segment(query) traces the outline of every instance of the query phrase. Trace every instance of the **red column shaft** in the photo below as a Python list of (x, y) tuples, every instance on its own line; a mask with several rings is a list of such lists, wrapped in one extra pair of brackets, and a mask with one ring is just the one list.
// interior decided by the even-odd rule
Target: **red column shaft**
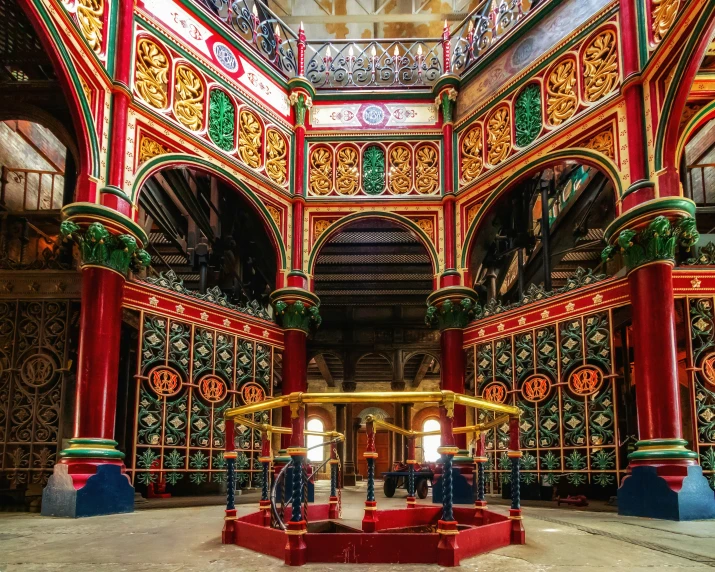
[[(307, 368), (306, 345), (307, 335), (299, 330), (285, 330), (285, 347), (283, 357), (283, 377), (282, 394), (286, 395), (295, 392), (307, 392)], [(282, 410), (282, 427), (292, 427), (290, 407), (286, 406)], [(292, 445), (291, 435), (281, 435), (281, 448), (286, 448)], [(302, 436), (303, 420), (304, 415), (302, 409), (299, 417)], [(302, 437), (299, 445), (295, 446), (302, 446)]]
[(124, 278), (116, 272), (98, 267), (87, 267), (82, 270), (82, 291), (79, 350), (76, 389), (75, 437), (90, 438), (113, 439), (115, 419), (117, 392)]
[[(443, 390), (448, 390), (457, 393), (464, 393), (464, 365), (463, 342), (463, 331), (459, 329), (449, 329), (441, 332), (440, 340), (441, 348), (441, 385)], [(456, 404), (454, 414), (454, 425), (458, 427), (466, 426), (466, 407)], [(459, 434), (454, 436), (455, 445), (462, 449), (466, 449), (466, 434)], [(444, 427), (444, 419), (442, 421)]]
[(632, 307), (636, 371), (636, 400), (640, 440), (682, 438), (681, 418), (677, 364), (677, 346), (675, 314), (671, 265), (663, 263), (645, 265), (631, 272), (628, 277)]
[(444, 189), (445, 194), (454, 192), (453, 179), (453, 124), (450, 122), (443, 125), (442, 134), (443, 132), (443, 141)]

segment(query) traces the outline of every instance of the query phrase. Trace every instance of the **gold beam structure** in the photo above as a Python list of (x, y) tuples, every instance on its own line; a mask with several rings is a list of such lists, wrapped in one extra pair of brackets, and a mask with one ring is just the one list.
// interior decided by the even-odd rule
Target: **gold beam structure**
[[(263, 432), (281, 434), (292, 434), (292, 429), (287, 427), (272, 426), (272, 425), (262, 423), (258, 423), (241, 416), (237, 416), (233, 418), (234, 422), (241, 424), (253, 429), (257, 429)], [(304, 430), (303, 435), (328, 437), (333, 438), (337, 438), (341, 441), (345, 440), (344, 434), (334, 431), (323, 432), (308, 430)]]
[(378, 419), (371, 415), (369, 415), (364, 419), (368, 422), (373, 422), (376, 427), (380, 427), (392, 432), (411, 438), (435, 435), (441, 435), (441, 430), (423, 431), (406, 430), (383, 420)]
[(293, 418), (297, 417), (300, 407), (305, 404), (343, 404), (366, 403), (436, 403), (446, 408), (448, 416), (452, 417), (455, 404), (506, 414), (511, 417), (520, 416), (522, 411), (517, 407), (489, 401), (479, 398), (444, 390), (429, 392), (371, 392), (349, 393), (307, 393), (297, 392), (287, 395), (273, 398), (260, 402), (227, 409), (224, 415), (224, 419), (234, 419), (248, 414), (270, 410), (290, 405)]

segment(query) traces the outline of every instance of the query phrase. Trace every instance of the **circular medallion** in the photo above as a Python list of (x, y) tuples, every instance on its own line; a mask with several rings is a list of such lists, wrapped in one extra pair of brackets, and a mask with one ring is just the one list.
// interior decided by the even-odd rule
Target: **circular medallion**
[(508, 393), (508, 387), (502, 382), (498, 381), (494, 381), (485, 386), (482, 391), (482, 398), (489, 401), (497, 403), (504, 403)]
[(363, 114), (363, 120), (370, 125), (377, 125), (381, 123), (384, 119), (384, 111), (382, 108), (375, 105), (370, 105), (364, 109)]
[(213, 375), (205, 375), (198, 383), (200, 392), (202, 396), (205, 399), (210, 402), (218, 402), (224, 399), (229, 391), (224, 380), (217, 376)]
[(23, 363), (20, 371), (22, 379), (27, 385), (34, 387), (40, 387), (45, 385), (53, 379), (56, 369), (54, 362), (50, 357), (44, 354), (36, 354), (28, 357)]
[(221, 65), (229, 72), (236, 72), (238, 69), (238, 63), (235, 57), (229, 48), (224, 44), (216, 42), (213, 47), (214, 55)]
[(545, 399), (549, 393), (552, 385), (551, 380), (543, 374), (534, 374), (526, 379), (523, 383), (521, 388), (521, 392), (524, 399), (531, 402), (537, 403)]
[(265, 400), (265, 393), (263, 388), (255, 382), (250, 382), (245, 384), (241, 391), (242, 398), (245, 404), (251, 404), (259, 402)]
[(148, 380), (151, 387), (156, 394), (162, 396), (171, 396), (177, 394), (181, 388), (181, 378), (179, 373), (170, 367), (162, 366), (152, 369), (148, 376)]
[(706, 354), (701, 363), (701, 374), (705, 381), (712, 385), (715, 385), (715, 351), (710, 353)]
[(568, 386), (573, 393), (580, 396), (588, 396), (597, 392), (600, 388), (604, 379), (601, 370), (597, 367), (589, 365), (585, 365), (576, 369), (569, 375), (568, 382)]

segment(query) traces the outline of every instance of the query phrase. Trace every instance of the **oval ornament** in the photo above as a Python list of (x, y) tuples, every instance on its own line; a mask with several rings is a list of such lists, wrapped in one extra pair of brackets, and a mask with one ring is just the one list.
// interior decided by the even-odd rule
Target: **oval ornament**
[(705, 381), (711, 385), (715, 386), (715, 352), (711, 352), (706, 354), (701, 363), (701, 374)]
[(529, 402), (536, 403), (543, 401), (548, 395), (551, 389), (552, 383), (548, 377), (542, 374), (534, 374), (526, 379), (522, 384), (521, 391), (523, 398)]
[(482, 398), (495, 403), (504, 403), (508, 394), (508, 387), (502, 382), (498, 381), (494, 381), (485, 386), (482, 391)]
[(175, 370), (167, 366), (161, 366), (153, 369), (149, 372), (148, 380), (152, 390), (159, 396), (171, 396), (177, 394), (181, 388), (181, 375)]
[(217, 376), (209, 374), (203, 377), (198, 383), (199, 391), (204, 399), (212, 403), (220, 402), (225, 398), (228, 392), (227, 386), (224, 380)]
[(241, 391), (241, 395), (245, 404), (251, 404), (263, 401), (265, 398), (265, 392), (263, 388), (258, 384), (253, 382), (249, 382), (243, 386)]
[(603, 383), (604, 377), (602, 371), (597, 367), (590, 365), (584, 365), (576, 369), (569, 375), (568, 382), (569, 389), (575, 394), (579, 396), (587, 396), (597, 393)]

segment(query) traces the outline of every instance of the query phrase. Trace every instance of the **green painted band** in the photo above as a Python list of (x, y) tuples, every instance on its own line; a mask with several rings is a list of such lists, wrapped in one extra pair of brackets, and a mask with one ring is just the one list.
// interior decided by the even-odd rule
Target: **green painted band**
[(109, 185), (100, 189), (100, 194), (111, 194), (118, 197), (122, 199), (131, 205), (132, 203), (131, 199), (123, 190), (119, 188), (114, 186)]
[(643, 451), (636, 451), (628, 455), (629, 460), (654, 460), (677, 459), (698, 459), (698, 455), (696, 452), (685, 450), (647, 450)]
[(110, 208), (97, 204), (80, 202), (82, 203), (72, 203), (66, 206), (62, 210), (62, 214), (64, 219), (85, 216), (97, 216), (105, 218), (115, 222), (124, 227), (139, 241), (141, 246), (148, 243), (148, 237), (144, 229), (128, 217)]
[(320, 300), (318, 296), (312, 292), (304, 289), (292, 287), (286, 287), (273, 291), (269, 296), (271, 303), (281, 299), (291, 298), (304, 299), (311, 301), (314, 305), (319, 306)]
[(641, 440), (636, 442), (636, 448), (647, 446), (651, 447), (654, 446), (688, 446), (688, 441), (684, 439), (680, 439), (674, 438), (673, 439), (661, 438), (662, 439)]
[(299, 270), (293, 270), (288, 273), (288, 277), (297, 276), (303, 278), (308, 278), (307, 274)]
[(478, 295), (473, 289), (462, 286), (448, 286), (435, 291), (430, 294), (427, 299), (427, 306), (432, 305), (437, 300), (445, 299), (455, 297), (466, 297), (474, 300), (478, 300)]
[(313, 85), (304, 77), (293, 77), (288, 80), (287, 83), (289, 90), (292, 90), (297, 88), (305, 90), (312, 97), (310, 98), (315, 98), (316, 94), (316, 91)]
[(649, 180), (640, 180), (628, 187), (621, 196), (621, 200), (622, 200), (629, 195), (641, 189), (650, 187), (651, 188), (655, 188), (655, 183)]
[(72, 445), (102, 445), (114, 447), (118, 446), (118, 442), (114, 440), (105, 439), (97, 438), (73, 438), (68, 441)]
[(606, 229), (604, 235), (605, 240), (610, 243), (618, 231), (626, 227), (630, 221), (650, 212), (657, 212), (667, 210), (680, 210), (685, 215), (695, 216), (695, 204), (692, 200), (680, 197), (674, 197), (672, 198), (654, 199), (636, 207), (628, 211), (613, 221)]
[(440, 275), (443, 276), (460, 276), (460, 273), (455, 269), (447, 269)]
[(125, 455), (124, 453), (115, 449), (104, 449), (82, 448), (78, 448), (76, 449), (69, 449), (65, 450), (60, 453), (60, 458), (91, 458), (114, 459), (124, 459)]
[(441, 76), (432, 88), (432, 92), (434, 96), (438, 95), (440, 91), (446, 87), (459, 87), (461, 83), (460, 79), (457, 75), (453, 74), (446, 74)]

